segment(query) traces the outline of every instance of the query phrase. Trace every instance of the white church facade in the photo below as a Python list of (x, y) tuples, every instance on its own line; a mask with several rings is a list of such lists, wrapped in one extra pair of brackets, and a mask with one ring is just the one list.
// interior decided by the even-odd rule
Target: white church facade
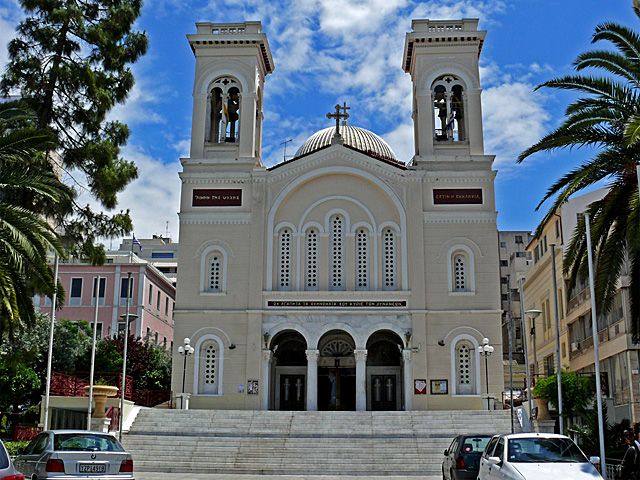
[[(484, 154), (478, 60), (486, 32), (477, 30), (477, 19), (456, 21), (414, 20), (406, 39), (402, 67), (412, 77), (413, 109), (415, 156), (402, 162), (382, 139), (370, 131), (346, 124), (347, 105), (332, 107), (331, 126), (312, 135), (289, 160), (269, 168), (262, 164), (261, 149), (264, 92), (274, 65), (267, 38), (258, 21), (235, 24), (197, 23), (197, 33), (188, 36), (196, 61), (190, 158), (181, 158), (180, 271), (174, 315), (176, 346), (187, 336), (196, 351), (186, 361), (175, 351), (172, 391), (191, 393), (190, 407), (206, 409), (333, 410), (419, 410), (487, 408), (486, 394), (500, 398), (503, 387), (498, 247), (492, 156)], [(486, 337), (495, 348), (486, 368), (479, 349)]]

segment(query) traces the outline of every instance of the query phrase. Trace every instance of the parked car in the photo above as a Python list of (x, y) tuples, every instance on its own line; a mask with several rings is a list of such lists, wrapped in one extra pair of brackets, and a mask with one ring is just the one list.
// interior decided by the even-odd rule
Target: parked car
[(16, 469), (12, 463), (8, 453), (4, 445), (0, 439), (0, 480), (25, 480), (25, 477)]
[(596, 480), (602, 478), (596, 469), (594, 465), (600, 463), (600, 459), (596, 457), (587, 458), (577, 445), (569, 438), (563, 435), (536, 433), (499, 435), (492, 438), (487, 445), (480, 461), (479, 480), (547, 480), (551, 479)]
[(97, 432), (65, 430), (53, 430), (43, 432), (34, 438), (15, 460), (16, 467), (30, 480), (51, 480), (59, 478), (70, 479), (76, 478), (102, 480), (134, 480), (132, 456), (127, 453), (115, 437), (109, 434)]
[(493, 436), (489, 434), (478, 434), (476, 435), (459, 435), (453, 439), (452, 443), (444, 452), (444, 459), (442, 465), (442, 470), (443, 480), (474, 480), (477, 478), (480, 459), (486, 446)]

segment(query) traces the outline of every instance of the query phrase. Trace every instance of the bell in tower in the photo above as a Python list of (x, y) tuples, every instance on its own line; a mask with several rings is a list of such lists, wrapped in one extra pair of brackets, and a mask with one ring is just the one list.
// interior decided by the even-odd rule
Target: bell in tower
[(196, 58), (191, 148), (191, 159), (214, 158), (221, 161), (227, 160), (252, 165), (261, 163), (261, 145), (263, 110), (264, 78), (275, 69), (266, 35), (262, 31), (261, 22), (251, 22), (224, 24), (202, 22), (196, 24), (198, 32), (187, 37)]
[(465, 19), (456, 21), (413, 20), (412, 31), (406, 37), (403, 68), (412, 77), (413, 89), (415, 148), (414, 163), (443, 156), (483, 155), (482, 119), (478, 60), (486, 32), (477, 30), (478, 19)]

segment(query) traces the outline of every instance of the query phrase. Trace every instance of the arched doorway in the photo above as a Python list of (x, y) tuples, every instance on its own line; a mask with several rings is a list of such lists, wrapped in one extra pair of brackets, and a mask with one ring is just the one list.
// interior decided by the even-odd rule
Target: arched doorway
[(305, 338), (298, 332), (292, 330), (288, 330), (279, 333), (274, 337), (271, 343), (273, 354), (271, 379), (273, 378), (271, 393), (271, 405), (274, 410), (306, 410), (306, 381), (307, 365), (306, 352), (307, 346)]
[(404, 343), (396, 333), (389, 331), (377, 331), (367, 340), (367, 410), (402, 410), (402, 358), (401, 351)]
[(338, 330), (332, 330), (323, 335), (318, 344), (319, 355), (318, 366), (318, 410), (356, 410), (356, 374), (354, 353), (355, 343), (353, 339), (348, 333)]

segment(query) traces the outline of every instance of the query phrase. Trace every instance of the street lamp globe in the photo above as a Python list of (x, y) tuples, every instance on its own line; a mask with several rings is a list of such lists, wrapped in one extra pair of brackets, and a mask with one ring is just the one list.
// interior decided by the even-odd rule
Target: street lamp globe
[(531, 309), (526, 311), (525, 310), (525, 314), (531, 318), (534, 319), (541, 315), (542, 313), (542, 311), (537, 309)]

